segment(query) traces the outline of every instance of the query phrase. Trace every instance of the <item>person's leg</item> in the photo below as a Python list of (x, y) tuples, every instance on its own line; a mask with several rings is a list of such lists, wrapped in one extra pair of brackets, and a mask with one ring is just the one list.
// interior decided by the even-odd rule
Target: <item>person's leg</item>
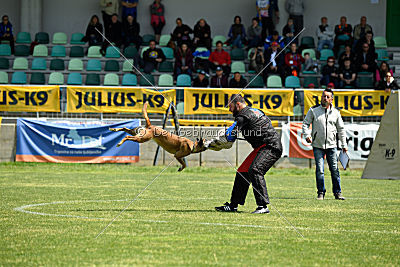
[(153, 70), (155, 67), (155, 65), (151, 62), (145, 61), (144, 64), (144, 69), (143, 71), (148, 74), (150, 74)]
[(14, 54), (15, 53), (14, 38), (15, 37), (11, 36), (9, 38), (8, 36), (9, 43), (10, 41), (11, 53)]
[(322, 50), (324, 45), (325, 45), (325, 40), (320, 40), (319, 42), (318, 40), (318, 45), (317, 50), (320, 51)]
[(274, 30), (275, 29), (273, 21), (271, 17), (267, 17), (266, 19), (268, 32), (268, 35), (272, 35), (272, 33)]
[(316, 182), (318, 193), (318, 194), (323, 193), (321, 194), (325, 194), (326, 191), (324, 183), (324, 158), (325, 152), (323, 149), (315, 147), (313, 147), (314, 156), (315, 160), (316, 170)]
[(250, 181), (249, 180), (248, 172), (241, 172), (237, 171), (235, 179), (234, 184), (232, 191), (231, 198), (231, 205), (235, 207), (237, 207), (240, 203), (240, 205), (244, 205), (248, 190), (249, 186), (249, 184), (246, 180)]
[(337, 148), (326, 149), (326, 157), (331, 174), (332, 182), (332, 190), (334, 194), (341, 193), (340, 176), (337, 158)]
[(267, 36), (267, 29), (268, 31), (267, 24), (267, 18), (265, 17), (261, 17), (262, 26), (262, 30), (261, 35), (263, 41), (265, 41), (265, 40)]

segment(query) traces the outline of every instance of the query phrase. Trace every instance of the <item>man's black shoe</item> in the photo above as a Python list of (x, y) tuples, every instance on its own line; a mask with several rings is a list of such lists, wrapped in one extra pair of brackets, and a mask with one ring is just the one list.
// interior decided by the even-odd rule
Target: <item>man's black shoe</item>
[(215, 207), (216, 211), (227, 212), (237, 212), (237, 206), (233, 206), (233, 205), (227, 202), (222, 206), (218, 207)]
[(340, 200), (345, 200), (345, 199), (340, 192), (339, 193), (335, 193), (335, 195), (334, 193), (335, 199)]
[(267, 206), (258, 206), (254, 212), (251, 213), (253, 214), (265, 214), (270, 212)]
[(324, 193), (318, 193), (317, 200), (324, 200)]

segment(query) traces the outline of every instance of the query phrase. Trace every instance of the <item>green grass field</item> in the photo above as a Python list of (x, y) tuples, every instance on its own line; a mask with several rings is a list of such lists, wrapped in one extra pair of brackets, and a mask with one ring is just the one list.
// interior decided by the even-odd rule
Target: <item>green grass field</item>
[[(229, 200), (235, 172), (232, 168), (189, 168), (180, 173), (176, 172), (177, 167), (169, 167), (99, 238), (94, 238), (164, 167), (138, 167), (134, 165), (35, 164), (3, 163), (0, 167), (1, 201), (1, 246), (0, 265), (48, 265), (197, 265), (296, 266), (375, 265), (400, 266), (400, 181), (376, 180), (361, 180), (361, 171), (342, 171), (342, 188), (347, 201), (336, 201), (330, 192), (324, 201), (316, 201), (314, 169), (273, 169), (268, 172), (266, 178), (272, 204), (270, 215), (254, 215), (250, 213), (256, 206), (250, 189), (246, 205), (240, 208), (240, 213), (217, 213), (213, 208)], [(305, 237), (300, 237), (278, 213), (277, 208)], [(330, 176), (326, 181), (327, 191), (331, 190)]]

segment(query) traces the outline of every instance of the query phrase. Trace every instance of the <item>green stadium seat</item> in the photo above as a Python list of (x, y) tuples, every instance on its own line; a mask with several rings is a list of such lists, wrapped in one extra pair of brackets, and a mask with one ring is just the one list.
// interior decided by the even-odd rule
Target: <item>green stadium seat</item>
[(67, 44), (67, 40), (68, 38), (66, 34), (62, 32), (57, 32), (53, 34), (53, 36), (52, 43), (55, 44)]
[(221, 35), (216, 35), (212, 40), (212, 46), (216, 46), (216, 43), (219, 41), (221, 41), (224, 45), (227, 40), (225, 36)]
[(167, 60), (168, 59), (173, 59), (174, 57), (174, 52), (172, 48), (168, 47), (161, 47), (162, 50)]
[(33, 55), (35, 57), (47, 57), (48, 55), (48, 50), (46, 46), (41, 44), (34, 46)]
[(16, 45), (15, 48), (14, 55), (17, 56), (29, 56), (30, 52), (30, 47), (27, 45)]
[(117, 60), (109, 60), (107, 61), (106, 61), (104, 70), (106, 71), (110, 71), (117, 72), (120, 70), (119, 63)]
[(173, 76), (169, 74), (163, 74), (159, 76), (158, 85), (158, 86), (163, 87), (173, 87), (174, 83), (173, 85)]
[(385, 48), (386, 50), (387, 46), (387, 42), (385, 38), (386, 37), (379, 36), (377, 36), (373, 39), (375, 43), (375, 48)]
[(184, 115), (184, 102), (181, 102), (177, 104), (176, 107), (178, 115)]
[(36, 72), (31, 74), (30, 84), (35, 84), (44, 85), (45, 83), (45, 74), (40, 72)]
[(0, 69), (9, 69), (9, 60), (6, 58), (0, 58)]
[(16, 43), (19, 44), (30, 44), (32, 42), (30, 33), (28, 32), (20, 32), (17, 34)]
[(293, 114), (294, 112), (293, 116), (301, 116), (303, 115), (302, 108), (300, 104), (297, 104), (297, 105), (293, 107)]
[(85, 85), (93, 85), (95, 86), (100, 85), (100, 75), (95, 73), (90, 73), (86, 75), (86, 81)]
[(140, 86), (153, 86), (155, 85), (154, 76), (150, 74), (143, 74), (140, 79)]
[(84, 57), (84, 48), (80, 46), (74, 46), (70, 47), (70, 57)]
[(67, 84), (70, 85), (82, 85), (82, 77), (80, 73), (71, 73), (68, 75)]
[(83, 61), (80, 59), (78, 59), (74, 58), (69, 61), (68, 68), (69, 71), (83, 71)]
[(315, 48), (315, 44), (314, 39), (312, 36), (305, 36), (301, 38), (301, 42), (300, 46), (304, 48), (304, 49), (307, 48)]
[(286, 76), (285, 83), (285, 87), (288, 88), (299, 88), (301, 87), (300, 83), (300, 79), (298, 77), (294, 76), (288, 76), (287, 78)]
[(243, 49), (239, 48), (235, 48), (231, 50), (230, 55), (232, 60), (244, 60), (245, 58), (245, 54)]
[(270, 75), (267, 79), (267, 88), (282, 88), (282, 81), (280, 76), (276, 75)]
[(0, 44), (0, 56), (11, 56), (11, 48), (9, 44)]
[(35, 36), (35, 40), (40, 44), (49, 44), (49, 34), (46, 32), (37, 32)]
[(6, 72), (2, 71), (0, 71), (0, 84), (8, 84), (8, 74)]
[(16, 70), (28, 70), (28, 60), (25, 58), (15, 58), (13, 64), (13, 69)]
[(60, 59), (52, 59), (50, 62), (50, 70), (59, 70), (64, 71), (65, 69), (65, 67), (64, 60)]
[(70, 44), (84, 45), (86, 43), (82, 41), (81, 41), (84, 36), (84, 34), (82, 33), (74, 33), (71, 35), (71, 39)]
[(249, 81), (248, 87), (251, 88), (264, 88), (264, 83), (263, 79), (260, 75), (255, 78), (254, 77), (256, 76), (252, 76), (248, 79)]
[(238, 72), (242, 74), (246, 73), (245, 66), (244, 62), (240, 61), (234, 61), (233, 63), (232, 61), (231, 68), (231, 72), (233, 73)]
[(304, 49), (302, 52), (302, 56), (303, 58), (305, 53), (309, 53), (311, 58), (314, 60), (316, 60), (316, 56), (315, 51), (314, 49), (308, 48), (309, 49)]
[(143, 34), (142, 41), (142, 46), (148, 46), (150, 41), (153, 40), (155, 40), (155, 36), (151, 34), (145, 34), (144, 36)]
[(100, 71), (102, 70), (102, 66), (100, 60), (96, 59), (89, 59), (87, 63), (86, 70), (89, 71)]
[(304, 76), (303, 85), (305, 88), (309, 88), (310, 83), (311, 84), (314, 84), (314, 87), (317, 88), (319, 87), (318, 78), (319, 77), (311, 76)]
[(145, 48), (144, 46), (141, 50), (141, 56), (140, 54), (141, 58), (143, 58), (143, 53), (148, 49), (150, 48), (147, 46)]
[(25, 72), (14, 72), (12, 76), (11, 83), (14, 84), (26, 84), (27, 82), (27, 77)]
[(377, 60), (380, 61), (388, 61), (389, 59), (388, 53), (386, 49), (376, 49), (375, 51), (377, 55)]
[(190, 87), (192, 85), (191, 82), (191, 77), (189, 75), (185, 74), (180, 74), (179, 76), (178, 74), (176, 85), (178, 87)]
[(117, 74), (113, 73), (109, 73), (105, 75), (104, 80), (104, 85), (107, 86), (119, 86), (119, 78)]
[(135, 46), (129, 46), (124, 49), (124, 56), (127, 58), (134, 58), (137, 54), (138, 52)]
[(125, 60), (123, 64), (123, 72), (131, 72), (133, 69), (132, 64), (133, 66), (134, 61), (133, 63), (133, 59), (127, 59), (129, 60)]
[(358, 88), (363, 89), (373, 88), (374, 86), (374, 81), (372, 73), (367, 73), (359, 72), (357, 77), (358, 87)]
[(32, 64), (31, 69), (34, 70), (46, 70), (47, 68), (47, 64), (45, 59), (43, 58), (34, 58), (32, 62)]
[[(62, 73), (58, 72), (53, 72), (51, 73), (50, 74), (48, 84), (51, 85), (60, 85), (64, 84), (64, 77)], [(69, 80), (69, 77), (68, 78)]]
[(137, 79), (136, 75), (129, 73), (126, 74), (125, 73), (122, 79), (122, 85), (125, 86), (136, 86), (137, 84)]
[(119, 48), (111, 46), (109, 46), (108, 48), (107, 46), (105, 57), (108, 58), (119, 58), (120, 56), (120, 52)]
[(102, 57), (102, 54), (100, 52), (101, 47), (99, 46), (90, 46), (88, 49), (88, 55), (86, 56), (91, 57), (96, 57), (94, 58)]
[(52, 49), (51, 56), (54, 57), (65, 57), (66, 55), (66, 50), (64, 46), (60, 45), (55, 45), (57, 46), (53, 46)]
[(159, 43), (159, 45), (163, 47), (167, 46), (171, 38), (171, 35), (167, 34), (168, 35), (161, 35)]
[(329, 57), (334, 56), (334, 54), (333, 50), (329, 49), (322, 49), (320, 52), (320, 56), (319, 60), (322, 61), (326, 61)]
[(160, 63), (158, 69), (159, 72), (173, 72), (174, 70), (173, 63), (170, 61), (164, 61)]

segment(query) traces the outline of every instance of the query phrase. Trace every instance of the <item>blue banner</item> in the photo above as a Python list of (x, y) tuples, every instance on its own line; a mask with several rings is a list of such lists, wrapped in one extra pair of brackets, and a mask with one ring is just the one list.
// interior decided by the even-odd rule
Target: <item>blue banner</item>
[(48, 122), (36, 120), (18, 119), (17, 124), (17, 142), (16, 161), (33, 162), (81, 163), (130, 163), (139, 161), (139, 144), (131, 141), (126, 142), (120, 147), (115, 146), (128, 134), (124, 132), (115, 132), (109, 131), (109, 128), (134, 128), (139, 126), (140, 120), (134, 120), (111, 124), (104, 125), (99, 122), (89, 122), (79, 123), (67, 121), (57, 122)]

